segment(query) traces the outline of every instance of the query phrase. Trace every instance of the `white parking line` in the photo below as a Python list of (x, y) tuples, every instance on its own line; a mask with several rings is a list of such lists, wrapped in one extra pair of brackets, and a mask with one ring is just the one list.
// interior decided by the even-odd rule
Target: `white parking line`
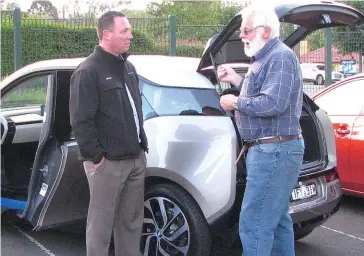
[(20, 233), (27, 238), (34, 244), (38, 247), (46, 254), (49, 256), (55, 256), (55, 254), (54, 254), (48, 249), (38, 241), (31, 236), (29, 235), (20, 228), (18, 226), (14, 226), (19, 233)]
[(323, 226), (321, 225), (322, 228), (338, 233), (349, 237), (352, 238), (353, 238), (360, 241), (364, 242), (364, 239), (359, 237), (356, 237), (356, 236), (345, 233), (344, 232), (329, 228), (325, 226)]

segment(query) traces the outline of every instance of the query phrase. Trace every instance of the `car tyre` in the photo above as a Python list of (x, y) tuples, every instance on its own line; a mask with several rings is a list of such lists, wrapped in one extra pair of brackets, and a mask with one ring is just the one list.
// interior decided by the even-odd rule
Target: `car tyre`
[(203, 214), (195, 200), (190, 195), (190, 194), (177, 185), (173, 184), (158, 184), (146, 188), (144, 207), (144, 219), (141, 243), (141, 254), (146, 255), (158, 256), (156, 255), (172, 255), (205, 256), (210, 255), (211, 241), (208, 224), (203, 215)]
[(316, 84), (319, 85), (323, 85), (324, 83), (324, 77), (321, 75), (317, 75), (316, 80)]
[(307, 229), (299, 230), (299, 229), (295, 231), (295, 239), (296, 241), (304, 238), (310, 234), (313, 230), (314, 229)]

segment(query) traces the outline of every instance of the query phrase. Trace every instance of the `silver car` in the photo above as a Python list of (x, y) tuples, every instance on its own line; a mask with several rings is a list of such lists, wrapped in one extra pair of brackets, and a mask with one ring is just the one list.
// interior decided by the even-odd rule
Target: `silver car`
[[(232, 113), (226, 113), (220, 108), (219, 97), (220, 88), (217, 84), (212, 62), (218, 64), (235, 62), (236, 70), (243, 75), (249, 62), (236, 38), (236, 32), (240, 25), (240, 15), (237, 15), (217, 37), (210, 41), (201, 59), (163, 56), (131, 56), (129, 60), (134, 64), (139, 74), (143, 103), (143, 116), (150, 147), (147, 157), (147, 174), (145, 192), (145, 216), (140, 250), (143, 255), (185, 255), (206, 256), (210, 254), (211, 240), (217, 238), (231, 240), (231, 234), (236, 234), (240, 208), (244, 192), (246, 175), (243, 158), (235, 167), (234, 162), (242, 146)], [(15, 72), (1, 82), (2, 158), (2, 210), (13, 209), (20, 211), (18, 216), (30, 222), (36, 231), (86, 220), (89, 197), (88, 185), (69, 120), (69, 80), (73, 71), (83, 59), (59, 59), (38, 62), (27, 66)], [(292, 193), (290, 210), (293, 220), (297, 239), (304, 237), (338, 210), (340, 198), (342, 193), (336, 170), (336, 153), (334, 132), (328, 116), (309, 98), (305, 97), (301, 121), (306, 148), (303, 166), (297, 186)], [(281, 20), (298, 25), (296, 31), (284, 41), (292, 47), (306, 35), (319, 28), (353, 23), (364, 19), (362, 14), (346, 5), (326, 3), (312, 4), (288, 4), (279, 6), (276, 10)], [(307, 21), (311, 21), (308, 27), (304, 27)]]

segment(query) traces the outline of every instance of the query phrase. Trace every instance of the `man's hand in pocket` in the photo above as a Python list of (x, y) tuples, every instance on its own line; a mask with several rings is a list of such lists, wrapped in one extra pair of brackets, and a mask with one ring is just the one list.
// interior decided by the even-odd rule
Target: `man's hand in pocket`
[(100, 166), (102, 165), (105, 160), (105, 157), (102, 157), (101, 161), (98, 163), (94, 165), (95, 170), (96, 169)]

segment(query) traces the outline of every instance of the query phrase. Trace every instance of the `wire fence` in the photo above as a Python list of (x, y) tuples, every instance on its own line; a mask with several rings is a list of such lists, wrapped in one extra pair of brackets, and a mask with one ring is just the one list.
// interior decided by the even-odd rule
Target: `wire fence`
[(0, 27), (1, 25), (0, 35), (1, 45), (0, 49), (1, 59), (1, 71), (0, 76), (1, 78), (12, 72), (14, 69), (14, 38), (13, 33), (8, 30), (3, 29), (5, 28), (4, 27), (5, 23), (7, 27), (12, 28), (13, 28), (13, 17), (12, 12), (2, 12), (0, 13), (1, 17), (1, 22)]
[[(76, 19), (69, 20), (63, 19), (30, 19), (22, 16), (20, 29), (21, 37), (21, 66), (40, 60), (56, 58), (79, 57), (86, 56), (92, 52), (97, 42), (97, 35), (94, 20)], [(170, 54), (171, 43), (175, 44), (176, 51), (175, 55), (181, 56), (200, 57), (203, 51), (206, 40), (222, 29), (223, 25), (211, 26), (203, 26), (199, 25), (191, 26), (183, 25), (179, 24), (174, 27), (169, 26), (171, 25), (168, 18), (128, 18), (133, 28), (133, 42), (131, 46), (130, 52), (134, 54), (162, 54), (166, 55)], [(4, 76), (14, 71), (14, 23), (12, 14), (5, 15), (1, 15), (2, 38), (1, 57), (2, 61), (1, 66), (1, 76)], [(173, 31), (176, 35), (176, 42), (171, 42), (171, 35)]]
[[(20, 30), (21, 49), (20, 67), (39, 60), (56, 58), (81, 57), (89, 55), (97, 43), (97, 35), (94, 20), (86, 19), (31, 19), (22, 15)], [(177, 18), (175, 27), (168, 18), (128, 18), (133, 28), (133, 42), (130, 51), (135, 54), (158, 54), (197, 57), (201, 57), (207, 40), (214, 35), (222, 31), (225, 25), (188, 25)], [(359, 29), (343, 32), (332, 29), (332, 80), (337, 81), (351, 74), (362, 72), (363, 68), (364, 38), (364, 29)], [(326, 53), (324, 43), (325, 37), (322, 30), (313, 33), (300, 43), (294, 50), (300, 59), (305, 83), (305, 91), (310, 96), (325, 87), (325, 73)], [(1, 71), (0, 78), (14, 72), (16, 58), (14, 56), (14, 30), (17, 31), (13, 12), (1, 12)], [(175, 53), (170, 52), (174, 43)], [(171, 34), (175, 34), (176, 38), (174, 42)]]
[(332, 82), (336, 82), (355, 74), (363, 72), (364, 62), (363, 56), (364, 54), (364, 30), (359, 27), (352, 27), (347, 31), (341, 31), (336, 28), (332, 28), (332, 42), (330, 45), (329, 49), (331, 53), (329, 61), (328, 58), (328, 53), (324, 43), (325, 39), (324, 31), (316, 31), (301, 42), (296, 51), (299, 57), (304, 80), (304, 88), (306, 92), (310, 96), (321, 90), (327, 86), (325, 82), (325, 72), (327, 63), (330, 63), (332, 72), (331, 77)]

